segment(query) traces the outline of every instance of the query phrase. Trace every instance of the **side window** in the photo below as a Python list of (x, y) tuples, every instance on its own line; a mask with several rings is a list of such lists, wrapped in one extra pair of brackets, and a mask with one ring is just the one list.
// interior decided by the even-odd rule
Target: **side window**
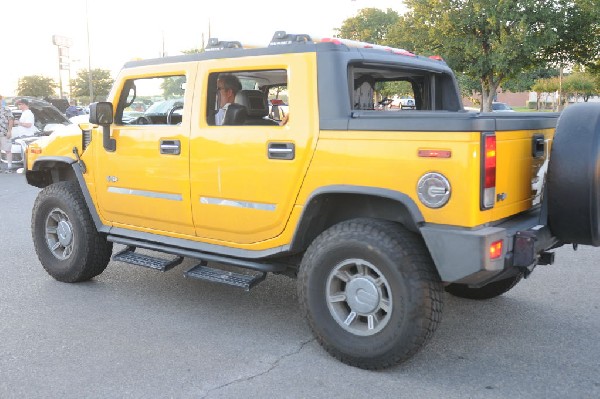
[(424, 89), (425, 77), (420, 75), (413, 70), (405, 71), (399, 69), (367, 68), (353, 65), (350, 69), (350, 80), (353, 86), (351, 91), (352, 95), (351, 99), (352, 109), (359, 110), (401, 110), (430, 109), (424, 101)]
[(254, 70), (248, 71), (214, 72), (209, 75), (207, 87), (207, 107), (206, 120), (209, 125), (230, 125), (249, 126), (253, 125), (272, 126), (278, 126), (287, 122), (288, 109), (287, 70)]
[(116, 123), (124, 125), (141, 125), (148, 124), (152, 125), (165, 124), (175, 125), (180, 123), (182, 119), (186, 79), (182, 74), (177, 76), (157, 77), (134, 79), (126, 81), (119, 103), (116, 108), (115, 117)]

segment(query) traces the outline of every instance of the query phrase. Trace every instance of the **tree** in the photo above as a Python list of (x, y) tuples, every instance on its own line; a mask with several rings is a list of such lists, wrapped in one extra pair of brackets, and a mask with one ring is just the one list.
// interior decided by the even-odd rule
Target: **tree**
[(533, 84), (539, 79), (554, 77), (558, 76), (558, 71), (554, 68), (541, 67), (531, 70), (524, 71), (512, 78), (508, 79), (502, 83), (502, 89), (510, 91), (514, 93), (529, 91), (531, 90)]
[[(546, 65), (554, 51), (561, 51), (561, 60), (572, 60), (587, 56), (597, 57), (600, 45), (597, 33), (592, 39), (579, 37), (578, 41), (586, 41), (585, 45), (576, 45), (577, 37), (573, 33), (574, 28), (584, 33), (598, 32), (598, 0), (406, 0), (405, 4), (409, 9), (408, 13), (397, 21), (397, 25), (389, 31), (387, 44), (414, 50), (426, 54), (440, 54), (455, 71), (463, 73), (480, 81), (483, 110), (488, 111), (499, 86), (507, 80), (517, 77), (521, 72)], [(395, 39), (397, 43), (388, 43)]]
[[(541, 78), (536, 80), (532, 86), (531, 90), (535, 91), (537, 96), (536, 107), (539, 111), (540, 107), (539, 104), (541, 95), (545, 93), (546, 97), (544, 100), (544, 108), (548, 101), (548, 96), (552, 93), (559, 91), (561, 86), (557, 77), (550, 78)], [(556, 106), (558, 104), (553, 104)]]
[(163, 91), (163, 95), (165, 99), (176, 98), (182, 97), (184, 95), (184, 91), (183, 86), (186, 80), (185, 76), (179, 76), (175, 77), (169, 77), (164, 79), (160, 86)]
[(553, 27), (559, 35), (559, 40), (551, 46), (540, 49), (547, 60), (556, 64), (560, 67), (570, 64), (577, 64), (588, 66), (600, 62), (600, 2), (596, 0), (557, 0), (551, 2), (559, 16)]
[(399, 17), (398, 13), (391, 9), (384, 11), (374, 8), (366, 8), (359, 11), (356, 16), (345, 20), (340, 28), (336, 29), (338, 37), (343, 38), (379, 44), (385, 43), (389, 31), (397, 22)]
[(114, 81), (110, 76), (110, 71), (103, 69), (92, 69), (91, 74), (92, 74), (93, 92), (94, 96), (90, 100), (89, 95), (89, 74), (87, 69), (82, 69), (77, 72), (76, 78), (71, 80), (72, 90), (71, 97), (83, 98), (87, 100), (87, 102), (94, 102), (98, 99), (104, 99), (108, 94)]
[(32, 75), (28, 76), (24, 76), (18, 80), (17, 95), (21, 96), (42, 97), (44, 98), (49, 97), (53, 97), (58, 86), (55, 81), (51, 78), (39, 75)]
[(580, 96), (586, 103), (590, 97), (598, 93), (595, 80), (590, 74), (583, 72), (576, 72), (566, 77), (563, 83), (563, 91), (568, 95), (573, 97), (576, 102)]
[(456, 73), (456, 77), (461, 95), (462, 98), (466, 98), (471, 101), (472, 104), (481, 107), (481, 102), (480, 98), (481, 94), (481, 86), (478, 80), (473, 78), (469, 76), (464, 73)]

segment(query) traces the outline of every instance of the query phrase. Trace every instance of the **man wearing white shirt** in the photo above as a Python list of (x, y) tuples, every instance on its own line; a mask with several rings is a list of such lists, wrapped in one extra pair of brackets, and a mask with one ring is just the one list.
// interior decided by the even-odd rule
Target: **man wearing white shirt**
[(19, 127), (13, 129), (13, 137), (15, 138), (23, 136), (30, 136), (34, 135), (38, 131), (35, 125), (35, 117), (33, 113), (29, 108), (29, 104), (28, 100), (24, 98), (17, 100), (16, 104), (22, 112), (20, 119), (14, 122), (15, 127)]
[(231, 74), (220, 74), (217, 83), (218, 92), (217, 95), (218, 99), (219, 109), (215, 117), (215, 124), (218, 125), (224, 125), (223, 124), (227, 110), (230, 104), (234, 103), (236, 95), (242, 88), (242, 86), (238, 78)]

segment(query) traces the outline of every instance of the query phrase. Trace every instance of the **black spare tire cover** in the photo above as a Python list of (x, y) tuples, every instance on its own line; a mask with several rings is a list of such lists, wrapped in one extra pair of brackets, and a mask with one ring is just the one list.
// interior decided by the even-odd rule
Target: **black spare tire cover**
[(600, 223), (599, 219), (600, 205), (600, 103), (582, 103), (570, 106), (563, 111), (558, 121), (552, 147), (548, 169), (547, 184), (549, 225), (553, 234), (563, 242), (596, 246), (600, 246)]

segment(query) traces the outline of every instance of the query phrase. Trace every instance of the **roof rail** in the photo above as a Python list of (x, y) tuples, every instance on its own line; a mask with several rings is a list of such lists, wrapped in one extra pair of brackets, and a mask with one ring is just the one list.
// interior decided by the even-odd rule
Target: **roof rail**
[(206, 45), (205, 51), (216, 51), (230, 49), (243, 49), (241, 42), (237, 41), (221, 41), (217, 38), (209, 38), (207, 46)]
[(307, 34), (289, 34), (284, 31), (276, 31), (269, 45), (269, 46), (284, 45), (288, 45), (295, 44), (312, 42), (311, 37)]

